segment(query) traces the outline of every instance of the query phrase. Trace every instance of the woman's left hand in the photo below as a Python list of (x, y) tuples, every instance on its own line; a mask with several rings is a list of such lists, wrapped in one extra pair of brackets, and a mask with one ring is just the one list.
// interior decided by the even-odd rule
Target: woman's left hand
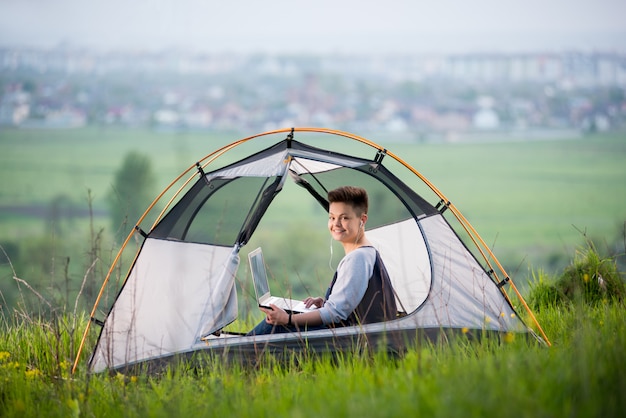
[(287, 312), (273, 304), (269, 304), (271, 309), (260, 307), (260, 310), (266, 314), (266, 323), (276, 326), (277, 325), (287, 325), (289, 318), (289, 316)]

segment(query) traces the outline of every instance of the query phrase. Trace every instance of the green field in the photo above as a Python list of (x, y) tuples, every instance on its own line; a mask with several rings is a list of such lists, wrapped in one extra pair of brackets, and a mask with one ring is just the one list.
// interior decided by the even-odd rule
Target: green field
[[(590, 236), (612, 242), (621, 236), (626, 218), (626, 163), (626, 135), (582, 137), (578, 139), (534, 141), (507, 141), (483, 143), (432, 143), (410, 144), (368, 137), (403, 159), (429, 179), (469, 220), (502, 261), (509, 266), (550, 266), (549, 262), (582, 243), (581, 231), (586, 231)], [(14, 207), (39, 207), (43, 213), (54, 199), (69, 199), (74, 205), (86, 210), (89, 189), (98, 215), (107, 209), (105, 198), (111, 188), (114, 174), (129, 151), (138, 151), (150, 157), (157, 176), (156, 194), (185, 169), (219, 147), (244, 136), (232, 133), (214, 134), (157, 133), (142, 131), (89, 128), (78, 130), (46, 131), (0, 130), (0, 237), (16, 239), (42, 231), (41, 216), (20, 215)], [(311, 216), (311, 211), (301, 210), (303, 204), (282, 199), (279, 213), (289, 212), (291, 218)], [(241, 147), (231, 153), (236, 157), (244, 154), (245, 148)], [(97, 222), (109, 228), (106, 217), (98, 217)]]

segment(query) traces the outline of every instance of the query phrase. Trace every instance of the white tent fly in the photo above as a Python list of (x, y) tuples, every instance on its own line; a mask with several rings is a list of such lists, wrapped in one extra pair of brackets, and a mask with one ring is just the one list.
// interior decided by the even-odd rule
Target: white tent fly
[[(418, 338), (436, 338), (453, 333), (482, 336), (520, 333), (550, 344), (512, 281), (481, 238), (451, 202), (417, 171), (395, 155), (369, 140), (344, 132), (318, 128), (291, 128), (263, 133), (234, 142), (208, 155), (179, 176), (154, 202), (139, 221), (135, 231), (130, 233), (105, 279), (104, 289), (131, 238), (140, 236), (142, 243), (112, 306), (106, 307), (103, 319), (96, 319), (102, 300), (102, 290), (91, 313), (92, 321), (102, 327), (89, 363), (90, 372), (111, 370), (205, 352), (247, 357), (266, 351), (287, 352), (302, 350), (316, 351), (350, 349), (357, 340), (365, 338), (369, 345), (401, 350)], [(327, 210), (326, 191), (343, 185), (353, 185), (366, 188), (371, 198), (367, 234), (381, 254), (394, 287), (398, 309), (398, 318), (382, 323), (372, 323), (300, 333), (250, 336), (223, 330), (238, 318), (238, 287), (235, 279), (245, 263), (240, 263), (240, 254), (252, 250), (247, 245), (274, 199), (286, 187), (302, 187), (315, 203)], [(275, 142), (236, 161), (211, 169), (218, 161), (244, 143), (274, 138)], [(188, 179), (169, 199), (150, 229), (140, 226), (146, 216), (186, 174)], [(540, 333), (541, 338), (519, 318), (508, 295), (507, 290), (512, 290)], [(322, 142), (327, 145), (343, 141), (350, 154), (305, 144), (301, 137), (309, 143)], [(74, 365), (75, 370), (89, 330), (88, 325)]]

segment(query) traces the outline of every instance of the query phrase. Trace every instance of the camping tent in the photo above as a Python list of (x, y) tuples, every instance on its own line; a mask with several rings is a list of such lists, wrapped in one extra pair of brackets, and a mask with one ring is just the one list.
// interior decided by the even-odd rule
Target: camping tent
[[(359, 340), (397, 350), (419, 337), (437, 338), (450, 332), (478, 335), (520, 333), (548, 342), (530, 310), (530, 316), (543, 338), (530, 329), (515, 312), (506, 288), (513, 289), (523, 307), (528, 308), (511, 280), (477, 233), (451, 202), (418, 172), (398, 157), (371, 141), (345, 132), (314, 128), (294, 128), (266, 132), (234, 142), (210, 154), (183, 173), (150, 206), (124, 244), (120, 255), (133, 236), (141, 235), (142, 242), (120, 290), (103, 321), (95, 318), (102, 291), (91, 314), (92, 321), (103, 326), (89, 363), (90, 371), (113, 370), (206, 351), (245, 357), (265, 351), (322, 350), (350, 349)], [(399, 316), (391, 321), (300, 333), (250, 336), (222, 331), (238, 317), (238, 287), (236, 277), (241, 270), (240, 253), (252, 250), (246, 247), (276, 196), (288, 186), (304, 191), (322, 208), (327, 209), (326, 191), (347, 184), (366, 188), (371, 198), (367, 235), (379, 251), (388, 270), (396, 295)], [(207, 171), (238, 146), (262, 138), (278, 138), (276, 142), (237, 160)], [(191, 176), (172, 196), (149, 229), (145, 230), (139, 225), (174, 184), (190, 172)], [(347, 153), (328, 149), (340, 139), (348, 141)], [(299, 137), (327, 145), (324, 149), (306, 144)], [(104, 288), (120, 258), (119, 253), (105, 281)], [(85, 332), (74, 367), (77, 363), (90, 327)], [(364, 156), (355, 156), (357, 148), (365, 148)], [(456, 231), (447, 218), (452, 213)]]

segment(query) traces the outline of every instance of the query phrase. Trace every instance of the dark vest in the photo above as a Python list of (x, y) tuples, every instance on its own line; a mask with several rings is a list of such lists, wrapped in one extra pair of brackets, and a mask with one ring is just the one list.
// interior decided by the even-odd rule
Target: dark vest
[[(345, 326), (361, 324), (381, 322), (395, 319), (397, 315), (397, 310), (394, 292), (391, 283), (388, 273), (377, 250), (376, 250), (376, 259), (372, 274), (369, 280), (367, 289), (361, 301), (345, 321), (333, 325), (336, 326)], [(333, 279), (326, 293), (326, 301), (331, 294), (334, 285), (337, 279), (337, 272), (335, 272)]]

